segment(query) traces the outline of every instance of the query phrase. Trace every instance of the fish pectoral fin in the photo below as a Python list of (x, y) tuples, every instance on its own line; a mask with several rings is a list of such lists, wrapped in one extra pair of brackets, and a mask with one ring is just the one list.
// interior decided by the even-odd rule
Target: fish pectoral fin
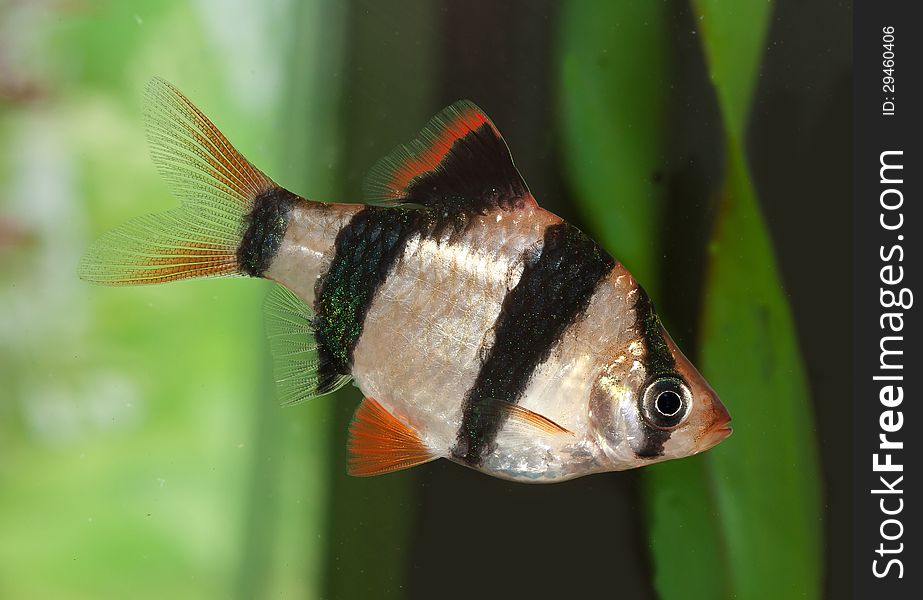
[(267, 296), (264, 306), (265, 325), (274, 365), (274, 374), (279, 398), (282, 405), (291, 405), (335, 391), (351, 380), (351, 376), (329, 371), (322, 366), (312, 323), (314, 313), (309, 306), (282, 285), (276, 285)]
[(380, 206), (425, 207), (448, 213), (483, 212), (498, 208), (508, 210), (536, 206), (535, 201), (515, 166), (505, 141), (488, 117), (473, 102), (462, 100), (449, 106), (435, 116), (413, 141), (397, 148), (373, 167), (366, 178), (364, 189), (366, 203)]
[(431, 450), (414, 430), (399, 420), (372, 398), (366, 398), (357, 409), (349, 429), (349, 474), (355, 476), (370, 476), (413, 467), (430, 461), (440, 457)]
[(536, 433), (548, 436), (574, 436), (573, 432), (544, 416), (521, 406), (501, 399), (488, 399), (483, 408), (489, 412), (493, 411), (508, 420), (507, 429), (514, 427), (521, 428), (524, 433)]

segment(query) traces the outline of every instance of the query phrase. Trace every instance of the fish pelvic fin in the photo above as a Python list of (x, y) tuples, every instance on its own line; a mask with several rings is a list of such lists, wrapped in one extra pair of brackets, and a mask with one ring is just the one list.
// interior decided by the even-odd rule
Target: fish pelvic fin
[(538, 442), (557, 444), (577, 439), (573, 432), (545, 416), (514, 403), (504, 400), (492, 398), (483, 398), (474, 409), (478, 416), (473, 422), (475, 427), (470, 430), (462, 426), (456, 443), (451, 450), (451, 457), (467, 465), (479, 465), (482, 460), (483, 446), (478, 445), (479, 430), (477, 426), (486, 422), (499, 421), (503, 423), (503, 434), (512, 444), (520, 446), (531, 446)]
[(325, 361), (320, 346), (316, 341), (313, 324), (314, 318), (313, 310), (297, 296), (282, 285), (275, 285), (267, 296), (264, 305), (264, 320), (274, 367), (274, 375), (279, 400), (282, 405), (294, 405), (336, 391), (352, 379), (350, 375), (341, 374)]
[(280, 187), (247, 160), (203, 113), (173, 85), (163, 79), (155, 78), (148, 83), (145, 95), (145, 122), (153, 162), (182, 203), (180, 207), (166, 212), (138, 217), (106, 233), (90, 247), (80, 263), (79, 276), (86, 281), (104, 285), (131, 285), (160, 283), (189, 278), (240, 275), (260, 275), (278, 248), (291, 206), (300, 197)]
[(436, 453), (431, 450), (415, 431), (391, 414), (374, 399), (366, 398), (357, 409), (349, 429), (349, 474), (355, 476), (372, 476), (412, 467), (431, 461), (439, 457)]
[(482, 409), (485, 414), (494, 413), (509, 420), (510, 424), (528, 431), (554, 436), (561, 435), (573, 437), (574, 433), (545, 416), (521, 406), (504, 400), (494, 399), (488, 399)]

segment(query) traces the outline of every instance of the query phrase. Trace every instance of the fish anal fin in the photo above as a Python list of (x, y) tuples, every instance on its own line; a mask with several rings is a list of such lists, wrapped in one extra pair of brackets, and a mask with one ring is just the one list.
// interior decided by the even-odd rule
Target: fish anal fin
[(447, 212), (471, 212), (482, 213), (497, 208), (511, 210), (535, 205), (535, 201), (514, 164), (508, 148), (500, 133), (487, 116), (473, 102), (462, 100), (451, 105), (436, 115), (413, 141), (397, 148), (370, 171), (365, 184), (366, 201), (375, 205), (425, 207)]
[(391, 414), (374, 399), (366, 398), (356, 411), (349, 430), (349, 474), (355, 476), (372, 476), (412, 467), (439, 458), (426, 445), (416, 432)]

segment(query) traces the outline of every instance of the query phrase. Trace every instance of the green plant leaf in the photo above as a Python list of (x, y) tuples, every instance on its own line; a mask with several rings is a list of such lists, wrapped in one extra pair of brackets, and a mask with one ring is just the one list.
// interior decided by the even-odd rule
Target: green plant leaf
[[(665, 132), (672, 66), (667, 47), (671, 9), (663, 3), (638, 1), (597, 4), (589, 11), (586, 3), (574, 1), (565, 5), (562, 32), (562, 122), (570, 179), (576, 192), (576, 199), (594, 233), (607, 249), (626, 265), (655, 299), (661, 267), (658, 250), (664, 198), (661, 186), (656, 185), (650, 175), (665, 169)], [(656, 589), (664, 599), (712, 599), (726, 596), (724, 549), (713, 495), (710, 490), (705, 456), (645, 468), (643, 478)]]
[(729, 137), (727, 182), (720, 203), (716, 228), (710, 248), (710, 273), (707, 279), (700, 366), (733, 415), (735, 434), (710, 454), (714, 484), (725, 536), (733, 590), (738, 598), (816, 598), (820, 595), (821, 565), (821, 524), (819, 474), (812, 422), (812, 409), (793, 323), (740, 147)]
[(648, 523), (654, 573), (654, 587), (663, 600), (711, 600), (729, 597), (730, 583), (725, 544), (720, 524), (721, 518), (710, 483), (710, 457), (701, 455), (646, 467), (643, 481), (648, 513)]
[(748, 114), (760, 67), (772, 4), (770, 0), (750, 0), (730, 2), (723, 0), (691, 0), (697, 19), (711, 79), (716, 89), (728, 132), (737, 140), (743, 140)]
[(726, 134), (726, 182), (719, 199), (717, 217), (710, 247), (702, 326), (701, 367), (734, 416), (735, 436), (708, 454), (720, 513), (733, 595), (740, 598), (814, 598), (820, 596), (821, 544), (819, 472), (812, 423), (812, 408), (793, 322), (775, 262), (770, 240), (762, 219), (743, 150), (743, 136), (769, 15), (768, 3), (719, 4), (716, 0), (695, 0), (694, 5), (703, 27), (703, 43), (724, 119)]
[[(708, 261), (700, 367), (731, 408), (737, 432), (729, 441), (704, 455), (645, 468), (644, 479), (656, 590), (665, 599), (817, 597), (820, 579), (817, 468), (811, 425), (811, 409), (793, 326), (741, 148), (771, 9), (770, 2), (728, 4), (710, 0), (693, 0), (695, 14), (728, 139), (726, 176)], [(578, 2), (567, 4), (562, 39), (563, 118), (569, 170), (581, 205), (604, 243), (650, 288), (660, 267), (656, 251), (661, 208), (655, 190), (639, 181), (636, 174), (657, 169), (665, 117), (663, 104), (647, 104), (637, 120), (638, 107), (669, 74), (668, 57), (657, 50), (640, 61), (629, 48), (665, 47), (666, 31), (650, 26), (667, 18), (660, 3), (612, 3), (591, 12)], [(634, 85), (642, 71), (648, 78), (647, 87)]]
[(580, 207), (595, 236), (653, 292), (657, 269), (658, 217), (663, 201), (662, 188), (654, 183), (654, 176), (663, 163), (666, 99), (669, 92), (669, 74), (664, 41), (668, 37), (664, 4), (644, 1), (595, 3), (590, 11), (586, 3), (568, 2), (563, 10), (561, 54), (561, 97), (566, 166)]

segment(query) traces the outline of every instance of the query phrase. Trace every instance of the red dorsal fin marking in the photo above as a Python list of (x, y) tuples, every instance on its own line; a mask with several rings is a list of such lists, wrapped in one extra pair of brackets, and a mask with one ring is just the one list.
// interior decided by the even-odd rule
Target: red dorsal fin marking
[(357, 409), (350, 427), (349, 452), (349, 474), (356, 476), (371, 476), (412, 467), (438, 458), (425, 444), (415, 432), (388, 412), (374, 399), (366, 398)]
[(447, 212), (469, 212), (480, 213), (497, 208), (510, 210), (536, 204), (514, 164), (508, 148), (498, 130), (484, 113), (473, 102), (463, 100), (452, 104), (434, 117), (414, 141), (398, 147), (370, 170), (365, 185), (366, 202), (379, 205), (419, 205)]
[(451, 149), (455, 142), (474, 132), (486, 123), (499, 137), (499, 134), (487, 118), (475, 105), (463, 105), (456, 111), (446, 114), (446, 120), (437, 128), (433, 128), (429, 135), (422, 135), (420, 141), (428, 145), (421, 145), (417, 153), (408, 155), (404, 162), (397, 165), (388, 184), (390, 198), (396, 200), (401, 199), (412, 181), (416, 178), (436, 169)]

